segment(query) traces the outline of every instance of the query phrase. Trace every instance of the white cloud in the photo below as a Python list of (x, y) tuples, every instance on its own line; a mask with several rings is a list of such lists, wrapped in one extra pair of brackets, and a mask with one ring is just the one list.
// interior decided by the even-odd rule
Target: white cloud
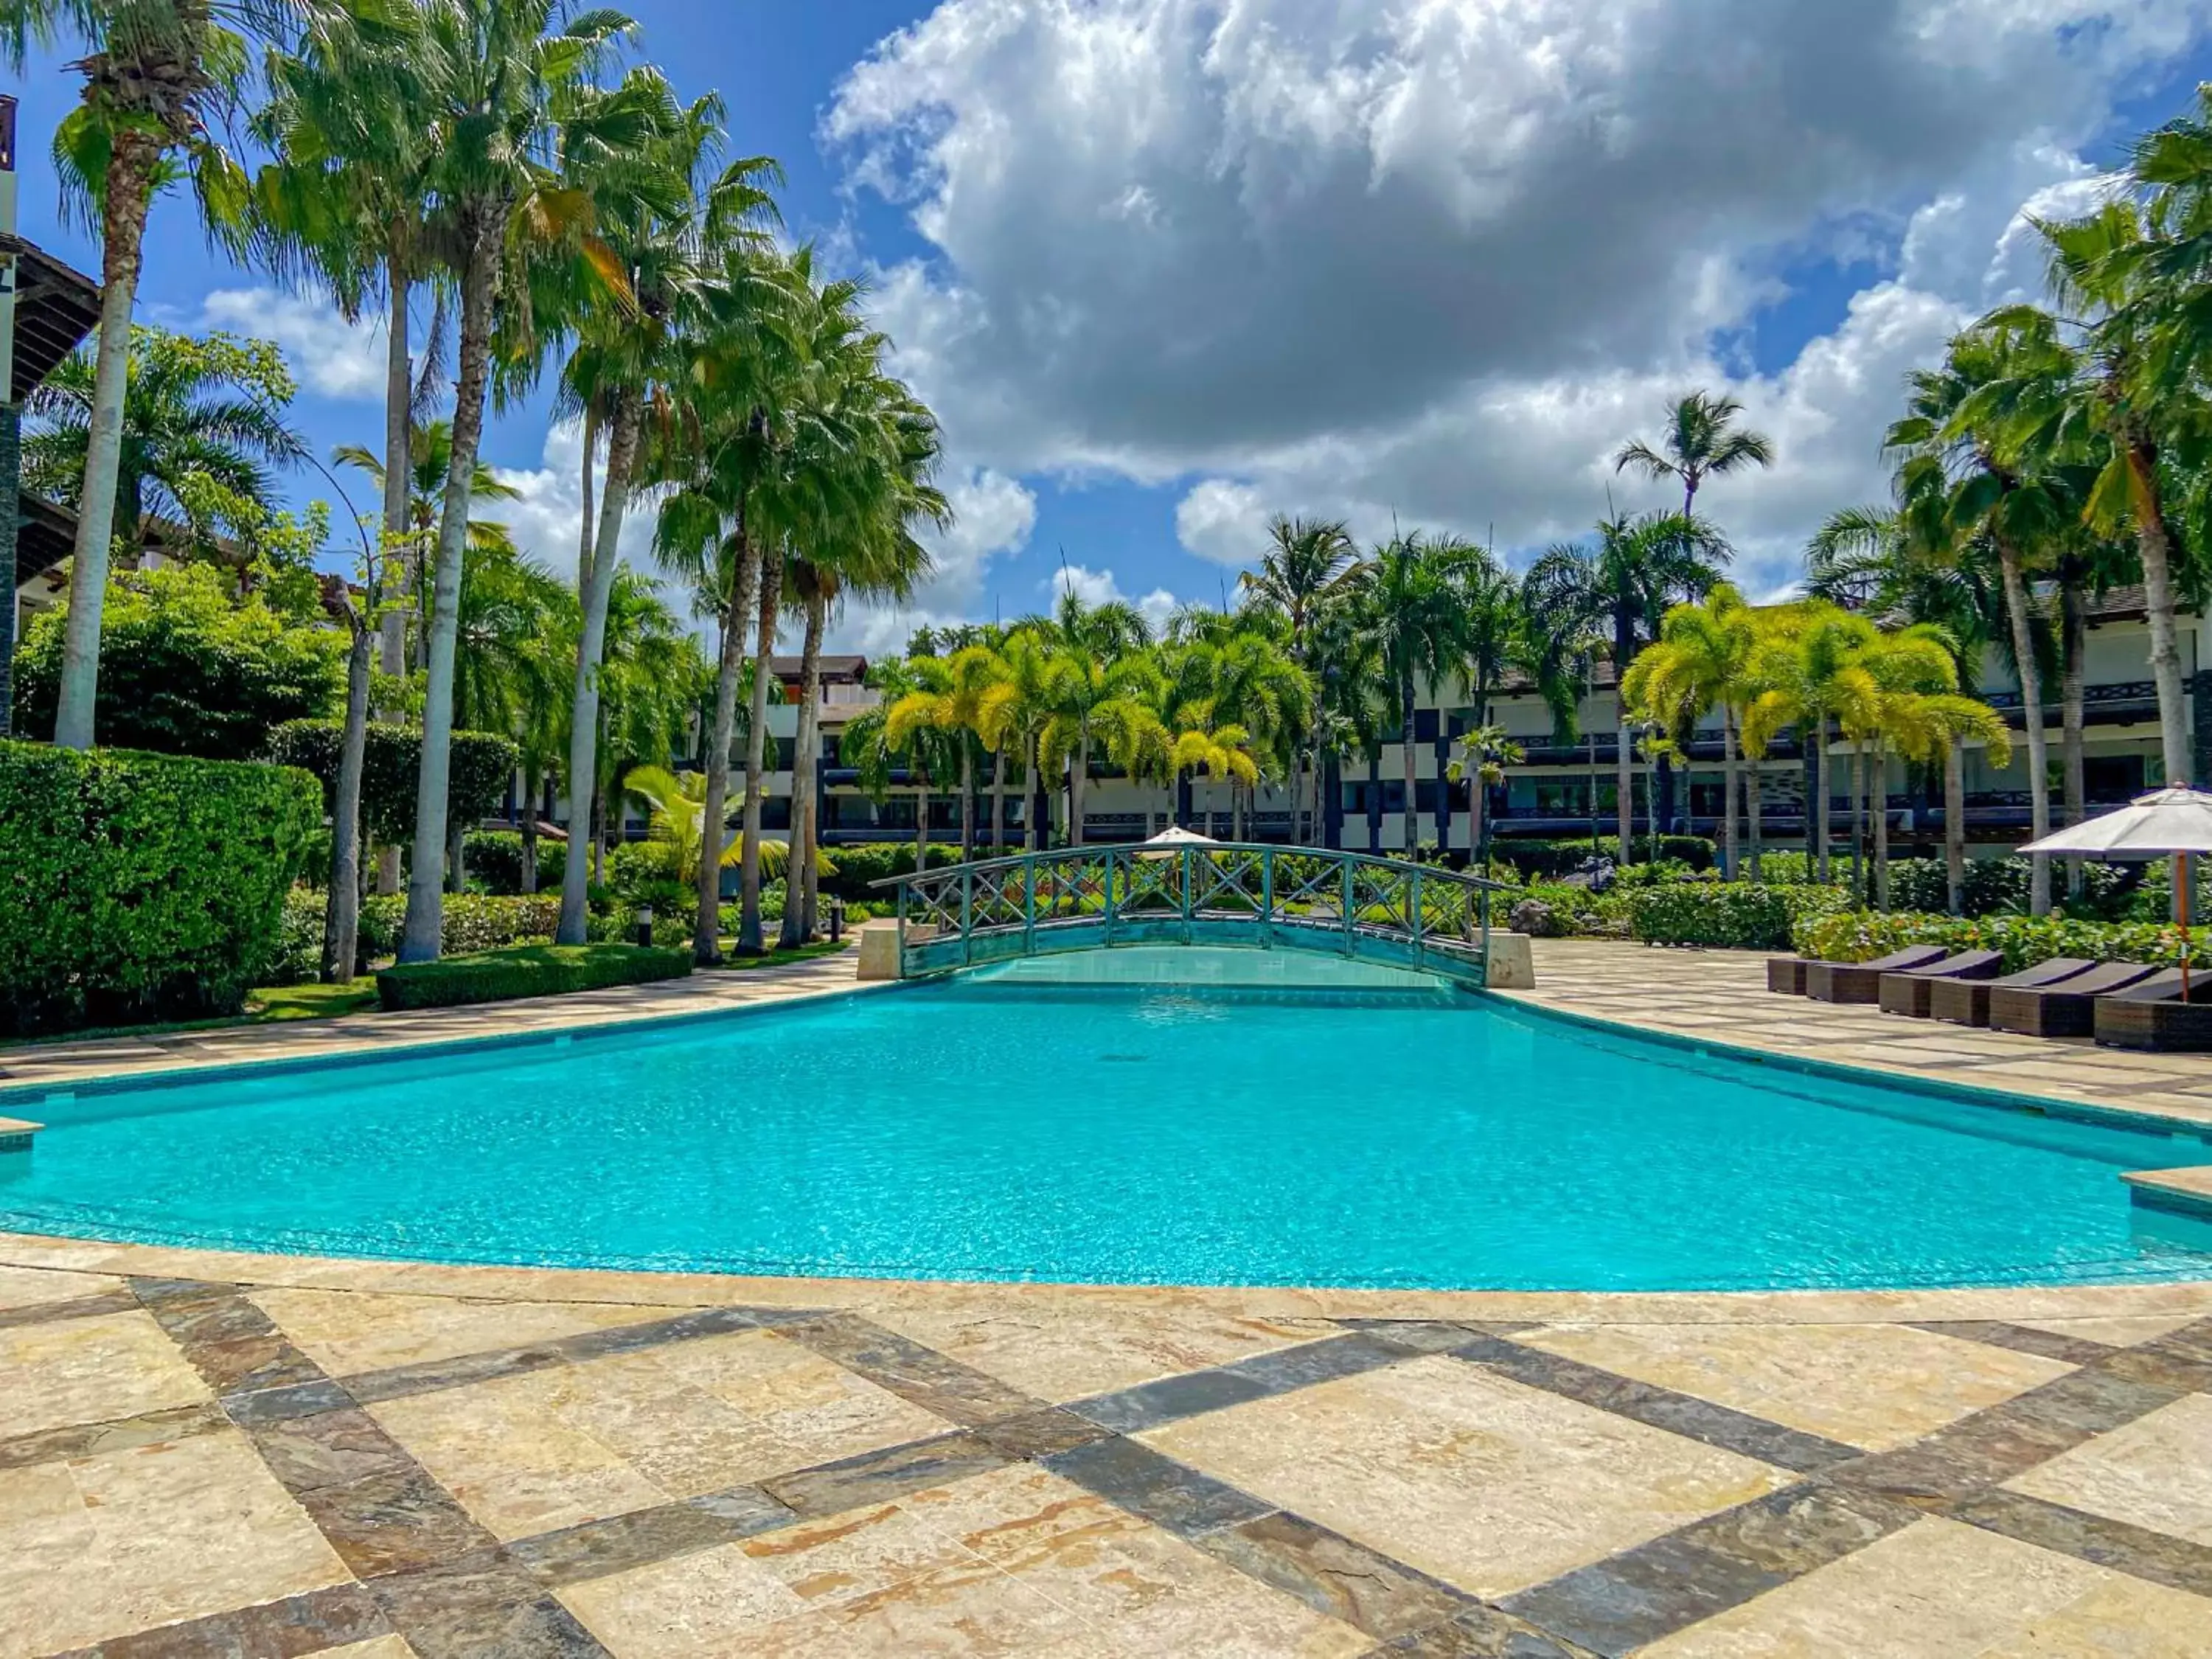
[(831, 626), (829, 636), (835, 648), (877, 654), (900, 650), (914, 631), (925, 625), (947, 625), (988, 614), (993, 562), (1023, 552), (1036, 521), (1035, 494), (1014, 479), (988, 469), (955, 467), (943, 486), (954, 517), (949, 529), (926, 531), (921, 538), (935, 559), (935, 574), (905, 605), (849, 605)]
[(1173, 593), (1158, 587), (1135, 598), (1122, 592), (1112, 570), (1094, 570), (1073, 563), (1042, 581), (1039, 589), (1046, 597), (1048, 608), (1065, 592), (1072, 592), (1087, 607), (1123, 602), (1132, 605), (1156, 635), (1161, 631), (1179, 605)]
[(331, 399), (382, 402), (386, 386), (386, 327), (381, 315), (349, 322), (325, 299), (305, 297), (270, 287), (211, 291), (204, 301), (195, 326), (272, 341), (282, 349), (295, 378), (304, 389)]
[[(581, 423), (572, 420), (551, 426), (544, 436), (542, 465), (534, 469), (493, 468), (495, 477), (520, 492), (517, 500), (478, 501), (472, 507), (472, 516), (507, 523), (520, 550), (542, 562), (559, 578), (574, 585), (581, 550)], [(653, 519), (653, 502), (633, 499), (626, 514), (618, 546), (619, 557), (637, 569), (654, 574), (651, 553)], [(600, 475), (595, 479), (595, 500), (604, 483), (602, 451)], [(679, 611), (684, 607), (681, 596), (672, 596)]]
[[(904, 372), (939, 410), (962, 453), (1008, 476), (1109, 474), (1183, 489), (1175, 522), (1184, 550), (1224, 565), (1247, 562), (1272, 511), (1341, 514), (1365, 535), (1399, 518), (1527, 547), (1582, 531), (1606, 508), (1662, 495), (1612, 474), (1610, 455), (1625, 437), (1652, 429), (1666, 398), (1698, 385), (1735, 392), (1783, 452), (1772, 474), (1716, 484), (1704, 500), (1738, 537), (1749, 586), (1779, 586), (1820, 515), (1880, 492), (1879, 444), (1908, 368), (1929, 360), (1961, 321), (2034, 285), (2039, 264), (2023, 213), (2078, 212), (2102, 186), (2080, 154), (2144, 75), (2206, 36), (2204, 0), (949, 0), (854, 67), (823, 123), (859, 187), (903, 205), (930, 252), (879, 273), (876, 301)], [(1755, 372), (1742, 342), (1793, 267), (1828, 258), (1873, 260), (1876, 274), (1790, 362)]]

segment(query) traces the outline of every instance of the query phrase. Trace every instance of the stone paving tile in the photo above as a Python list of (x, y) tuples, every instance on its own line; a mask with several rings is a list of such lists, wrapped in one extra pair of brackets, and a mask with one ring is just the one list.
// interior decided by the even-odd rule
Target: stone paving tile
[(347, 1581), (348, 1571), (324, 1538), (271, 1477), (241, 1434), (226, 1429), (186, 1439), (0, 1472), (0, 1657), (22, 1659), (97, 1643), (110, 1638), (296, 1595)]
[(1870, 1449), (1884, 1449), (1916, 1439), (1945, 1424), (2067, 1374), (2069, 1364), (1897, 1325), (1559, 1328), (1520, 1334), (1515, 1341), (1666, 1387), (1830, 1439)]
[(1789, 1484), (1785, 1471), (1532, 1389), (1443, 1355), (1177, 1422), (1144, 1435), (1145, 1443), (1260, 1498), (1306, 1517), (1485, 1599), (1511, 1594)]
[(64, 1425), (120, 1419), (210, 1400), (213, 1392), (149, 1314), (139, 1310), (77, 1320), (25, 1325), (0, 1329), (0, 1402), (5, 1402), (4, 1431), (10, 1438)]
[(389, 1620), (364, 1587), (348, 1583), (302, 1595), (111, 1639), (63, 1656), (61, 1659), (207, 1659), (210, 1656), (270, 1656), (276, 1659), (315, 1653), (333, 1659), (405, 1659), (411, 1651), (401, 1638), (389, 1632)]
[(37, 1310), (61, 1304), (112, 1297), (127, 1293), (126, 1283), (116, 1275), (60, 1272), (0, 1265), (0, 1310), (9, 1315), (33, 1316)]
[(2212, 1395), (2190, 1395), (2051, 1459), (2007, 1482), (2008, 1489), (2212, 1547)]
[(1642, 1650), (1650, 1659), (1750, 1659), (1783, 1654), (1883, 1655), (1899, 1659), (1953, 1659), (1956, 1656), (2075, 1656), (2134, 1655), (2144, 1659), (2202, 1659), (2212, 1603), (1972, 1528), (1930, 1517), (1829, 1565)]
[(611, 1327), (643, 1323), (667, 1317), (661, 1308), (570, 1303), (549, 1304), (427, 1296), (404, 1296), (277, 1287), (253, 1291), (251, 1298), (307, 1353), (334, 1376), (434, 1362), (497, 1350), (529, 1346)]

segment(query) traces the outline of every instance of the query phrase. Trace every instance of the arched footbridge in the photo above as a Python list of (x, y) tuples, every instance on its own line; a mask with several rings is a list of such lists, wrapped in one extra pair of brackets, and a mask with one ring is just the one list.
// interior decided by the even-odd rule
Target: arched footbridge
[(1329, 849), (1211, 842), (1086, 846), (943, 866), (873, 884), (896, 891), (900, 977), (921, 976), (1024, 957), (1137, 945), (1201, 945), (1310, 951), (1437, 975), (1480, 988), (1486, 982), (1492, 894), (1506, 890), (1498, 883), (1443, 868)]

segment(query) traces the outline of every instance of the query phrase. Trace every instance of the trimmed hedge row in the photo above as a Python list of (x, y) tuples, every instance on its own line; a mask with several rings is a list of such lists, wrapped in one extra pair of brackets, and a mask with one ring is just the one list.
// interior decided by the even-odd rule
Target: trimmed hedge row
[(1682, 882), (1633, 890), (1627, 901), (1631, 936), (1647, 944), (1762, 950), (1788, 950), (1799, 923), (1839, 911), (1850, 902), (1846, 890), (1834, 886)]
[[(1492, 859), (1510, 860), (1529, 878), (1572, 874), (1593, 854), (1621, 864), (1618, 836), (1565, 839), (1531, 838), (1493, 840), (1490, 850)], [(1707, 839), (1682, 836), (1663, 836), (1658, 838), (1657, 857), (1681, 861), (1699, 871), (1711, 869), (1717, 862), (1716, 843)], [(1639, 863), (1652, 856), (1650, 836), (1635, 837), (1635, 848)]]
[[(411, 727), (371, 721), (364, 736), (362, 819), (368, 835), (387, 845), (408, 846), (414, 834), (422, 734)], [(483, 818), (501, 804), (520, 759), (520, 750), (511, 739), (492, 732), (453, 732), (447, 775), (449, 818), (468, 823)], [(277, 726), (269, 734), (269, 758), (313, 773), (324, 785), (325, 815), (331, 810), (343, 737), (343, 724), (334, 720), (298, 720)]]
[[(1794, 943), (1800, 954), (1816, 959), (1853, 963), (1870, 961), (1914, 944), (1940, 945), (1954, 951), (1989, 949), (2002, 951), (2007, 973), (2057, 957), (2179, 965), (2183, 953), (2180, 933), (2171, 926), (2142, 922), (2112, 923), (2010, 915), (1963, 919), (1933, 914), (1849, 912), (1806, 917), (1795, 932)], [(2191, 965), (2212, 965), (2212, 942), (2199, 935), (2192, 940)]]
[(444, 957), (435, 961), (388, 968), (376, 975), (380, 1004), (387, 1011), (458, 1006), (655, 981), (688, 976), (693, 969), (690, 951), (599, 944), (578, 946), (533, 945)]
[[(560, 895), (556, 892), (525, 897), (474, 894), (446, 894), (442, 906), (441, 950), (449, 954), (486, 951), (516, 945), (552, 941), (558, 921)], [(361, 949), (366, 957), (388, 956), (396, 952), (403, 930), (406, 900), (404, 895), (374, 896), (363, 902), (360, 921)]]
[(277, 955), (287, 891), (320, 814), (320, 793), (313, 777), (276, 767), (111, 750), (82, 752), (0, 740), (0, 1034), (20, 1035), (79, 1026), (219, 1016), (236, 1012)]
[[(465, 836), (464, 861), (467, 880), (495, 896), (523, 896), (522, 881), (524, 844), (522, 836), (516, 830), (471, 830)], [(543, 836), (537, 842), (537, 893), (559, 892), (565, 877), (566, 843)]]
[[(880, 902), (890, 896), (870, 891), (872, 882), (915, 872), (915, 844), (906, 842), (843, 845), (823, 848), (835, 866), (835, 872), (818, 878), (821, 895)], [(957, 841), (952, 842), (932, 842), (927, 862), (933, 869), (961, 862)], [(988, 855), (979, 849), (978, 857)]]

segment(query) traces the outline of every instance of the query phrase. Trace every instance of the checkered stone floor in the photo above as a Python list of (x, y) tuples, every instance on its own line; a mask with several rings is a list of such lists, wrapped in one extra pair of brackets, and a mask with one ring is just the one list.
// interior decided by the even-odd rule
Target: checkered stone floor
[[(0, 1657), (346, 1655), (351, 1659), (754, 1655), (1335, 1656), (1828, 1655), (2212, 1656), (2212, 1292), (2078, 1293), (2025, 1318), (2021, 1299), (1924, 1298), (1885, 1319), (1848, 1297), (1756, 1301), (1519, 1298), (1538, 1318), (1468, 1316), (1512, 1298), (1431, 1297), (1442, 1317), (1381, 1317), (1293, 1296), (829, 1285), (758, 1280), (763, 1299), (680, 1307), (649, 1293), (741, 1296), (748, 1282), (305, 1262), (262, 1280), (15, 1265), (0, 1276)], [(116, 1265), (182, 1264), (186, 1253), (118, 1249)]]

